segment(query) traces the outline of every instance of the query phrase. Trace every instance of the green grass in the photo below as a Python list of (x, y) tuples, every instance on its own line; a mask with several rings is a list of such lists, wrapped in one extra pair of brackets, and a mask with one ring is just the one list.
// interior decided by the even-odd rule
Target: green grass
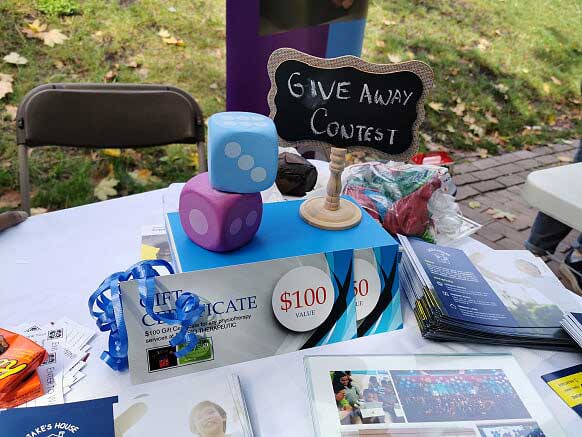
[[(440, 112), (427, 107), (427, 118), (422, 130), (432, 141), (447, 147), (465, 149), (485, 148), (495, 153), (582, 135), (580, 84), (582, 77), (582, 48), (580, 34), (582, 7), (569, 0), (487, 0), (455, 1), (433, 0), (371, 0), (363, 57), (374, 62), (414, 58), (427, 62), (435, 71), (435, 88), (429, 101), (443, 105)], [(224, 2), (185, 0), (162, 2), (158, 0), (123, 0), (43, 1), (48, 4), (80, 4), (78, 15), (59, 17), (58, 13), (44, 14), (35, 8), (38, 3), (26, 0), (5, 0), (0, 3), (0, 58), (14, 50), (27, 58), (30, 63), (17, 67), (0, 62), (0, 73), (14, 75), (14, 92), (0, 101), (0, 211), (12, 205), (2, 202), (2, 195), (18, 189), (16, 151), (13, 126), (2, 106), (17, 105), (27, 91), (40, 83), (72, 81), (102, 82), (109, 71), (115, 72), (115, 81), (173, 84), (196, 96), (206, 116), (225, 109), (225, 19)], [(195, 146), (179, 146), (125, 151), (118, 158), (101, 152), (43, 148), (34, 150), (31, 157), (31, 172), (34, 206), (55, 209), (96, 201), (93, 190), (98, 181), (111, 173), (120, 181), (116, 189), (123, 195), (161, 187), (187, 179), (195, 173)], [(27, 39), (19, 29), (37, 17), (70, 37), (64, 44), (51, 48), (34, 39)], [(162, 28), (184, 40), (185, 47), (167, 46), (156, 33)], [(129, 175), (136, 170), (151, 171), (152, 176), (137, 181)], [(459, 102), (466, 107), (461, 117), (451, 111)]]

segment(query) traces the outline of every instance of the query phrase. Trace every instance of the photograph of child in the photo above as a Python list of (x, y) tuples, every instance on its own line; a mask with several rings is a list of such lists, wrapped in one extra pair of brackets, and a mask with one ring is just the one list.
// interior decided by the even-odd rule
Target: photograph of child
[(382, 371), (331, 371), (330, 375), (341, 425), (392, 423), (401, 423), (405, 422), (400, 404), (397, 398), (395, 390), (388, 372)]
[(190, 414), (190, 428), (193, 434), (202, 437), (235, 437), (235, 434), (227, 434), (227, 412), (219, 405), (210, 401), (202, 401), (194, 406)]

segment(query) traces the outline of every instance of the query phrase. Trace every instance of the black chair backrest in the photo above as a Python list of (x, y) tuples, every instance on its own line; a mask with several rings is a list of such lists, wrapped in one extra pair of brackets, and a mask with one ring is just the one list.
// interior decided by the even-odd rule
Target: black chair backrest
[(63, 83), (42, 85), (31, 90), (24, 98), (19, 107), (17, 115), (17, 143), (31, 147), (50, 145), (78, 147), (107, 148), (142, 147), (178, 143), (204, 143), (204, 122), (202, 113), (198, 104), (189, 94), (175, 87), (160, 85), (106, 84), (85, 84)]

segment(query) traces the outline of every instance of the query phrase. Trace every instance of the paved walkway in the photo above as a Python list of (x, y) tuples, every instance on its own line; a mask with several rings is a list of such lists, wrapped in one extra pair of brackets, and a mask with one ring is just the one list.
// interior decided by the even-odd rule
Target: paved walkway
[[(531, 226), (538, 211), (529, 206), (521, 196), (521, 189), (529, 173), (533, 170), (567, 164), (574, 156), (578, 144), (577, 140), (562, 144), (554, 144), (535, 148), (530, 151), (524, 150), (493, 157), (482, 159), (476, 157), (466, 158), (460, 163), (454, 166), (454, 180), (458, 188), (457, 200), (464, 215), (484, 226), (475, 235), (476, 239), (495, 249), (524, 249), (523, 243), (528, 238)], [(573, 230), (560, 245), (555, 254), (561, 262), (577, 233)], [(498, 209), (513, 214), (517, 217), (512, 222), (504, 218), (496, 219), (485, 212), (490, 209)], [(547, 262), (554, 273), (560, 277), (558, 270), (559, 262), (552, 260)], [(469, 207), (470, 202), (474, 208)]]

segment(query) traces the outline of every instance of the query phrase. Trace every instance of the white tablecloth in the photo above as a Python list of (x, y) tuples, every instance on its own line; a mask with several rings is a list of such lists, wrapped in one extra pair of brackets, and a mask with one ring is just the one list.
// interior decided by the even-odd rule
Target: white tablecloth
[[(95, 326), (88, 312), (87, 299), (104, 278), (113, 272), (124, 270), (140, 258), (141, 225), (162, 223), (162, 190), (141, 194), (36, 216), (18, 226), (0, 234), (0, 326), (8, 327), (29, 321), (44, 323), (65, 315), (86, 326)], [(398, 354), (433, 353), (512, 352), (538, 392), (569, 436), (582, 436), (582, 421), (539, 377), (545, 373), (582, 363), (582, 354), (453, 343), (437, 343), (423, 340), (409, 307), (404, 302), (405, 326), (402, 330), (301, 352), (277, 356), (232, 366), (232, 370), (239, 375), (257, 436), (313, 436), (302, 356), (307, 354)], [(98, 358), (107, 341), (107, 335), (100, 332), (92, 344), (92, 354), (86, 368), (87, 377), (75, 385), (65, 400), (72, 401), (88, 399), (98, 395), (115, 394), (130, 384), (128, 373), (115, 373)]]

